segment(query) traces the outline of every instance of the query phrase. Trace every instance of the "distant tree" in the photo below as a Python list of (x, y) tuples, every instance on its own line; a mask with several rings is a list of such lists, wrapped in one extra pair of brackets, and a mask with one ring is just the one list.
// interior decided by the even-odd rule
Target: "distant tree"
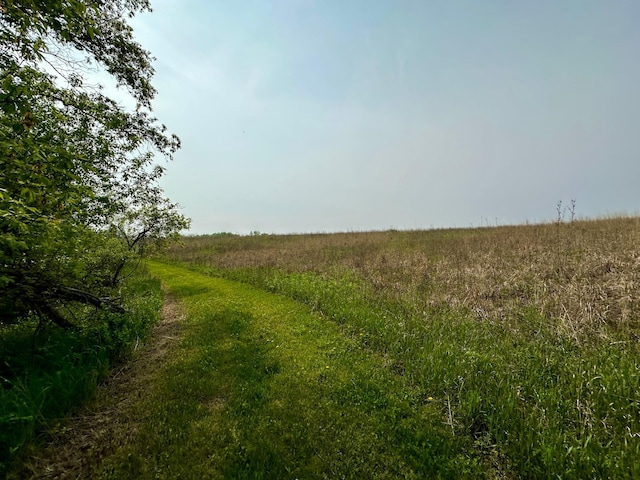
[[(17, 322), (33, 313), (48, 318), (66, 328), (71, 324), (59, 311), (64, 303), (78, 302), (120, 310), (110, 295), (110, 288), (117, 284), (126, 262), (136, 255), (142, 255), (151, 243), (174, 236), (190, 223), (164, 195), (157, 183), (164, 169), (154, 161), (157, 155), (170, 159), (181, 143), (151, 116), (151, 102), (156, 92), (151, 84), (153, 70), (150, 54), (136, 42), (127, 20), (139, 12), (152, 10), (147, 0), (0, 0), (0, 324)], [(136, 108), (129, 111), (102, 93), (101, 87), (91, 84), (92, 70), (103, 69), (135, 99)]]

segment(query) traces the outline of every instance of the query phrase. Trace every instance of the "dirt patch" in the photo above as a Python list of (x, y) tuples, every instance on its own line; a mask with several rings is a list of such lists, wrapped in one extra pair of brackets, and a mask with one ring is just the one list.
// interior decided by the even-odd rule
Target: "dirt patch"
[(90, 478), (93, 470), (107, 457), (115, 452), (122, 446), (134, 441), (139, 430), (140, 424), (134, 413), (134, 405), (146, 396), (149, 383), (179, 338), (183, 313), (177, 301), (170, 294), (166, 294), (160, 321), (150, 334), (145, 345), (138, 349), (131, 360), (114, 372), (107, 382), (98, 387), (95, 400), (71, 418), (66, 419), (45, 434), (44, 446), (28, 456), (19, 470), (9, 475), (8, 479), (67, 479)]

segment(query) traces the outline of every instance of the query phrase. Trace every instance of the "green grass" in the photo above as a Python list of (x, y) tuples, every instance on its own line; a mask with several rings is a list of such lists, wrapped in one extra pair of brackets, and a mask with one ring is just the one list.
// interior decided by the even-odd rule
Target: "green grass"
[(39, 433), (53, 425), (93, 396), (98, 382), (106, 378), (112, 365), (126, 359), (136, 343), (143, 339), (150, 326), (157, 321), (162, 300), (159, 282), (147, 273), (140, 271), (124, 285), (122, 292), (128, 313), (123, 316), (93, 309), (79, 309), (74, 312), (74, 319), (79, 328), (73, 331), (66, 331), (51, 325), (36, 329), (37, 323), (6, 327), (0, 331), (0, 478), (4, 477), (12, 463), (27, 453)]
[(137, 407), (142, 425), (137, 440), (123, 447), (103, 464), (97, 478), (459, 478), (480, 476), (483, 471), (482, 459), (474, 454), (468, 437), (455, 436), (442, 418), (442, 398), (431, 402), (430, 395), (388, 368), (388, 359), (378, 352), (364, 349), (360, 340), (344, 335), (340, 326), (292, 300), (247, 285), (202, 275), (179, 267), (152, 262), (151, 269), (184, 306), (186, 317), (181, 340), (149, 387), (148, 396)]
[[(353, 277), (334, 278), (310, 273), (285, 273), (270, 269), (243, 269), (214, 272), (246, 280), (306, 303), (328, 320), (324, 328), (333, 329), (332, 324), (351, 342), (354, 351), (367, 351), (384, 359), (388, 374), (416, 397), (430, 395), (436, 399), (430, 408), (437, 408), (442, 421), (448, 424), (462, 446), (467, 438), (468, 454), (474, 458), (482, 457), (489, 476), (493, 468), (526, 478), (637, 478), (640, 474), (640, 464), (637, 460), (640, 448), (640, 350), (635, 342), (608, 342), (600, 340), (585, 344), (558, 334), (552, 323), (533, 308), (524, 308), (506, 323), (479, 322), (465, 309), (439, 308), (418, 312), (409, 305), (378, 297)], [(388, 386), (381, 386), (381, 391), (386, 393)]]

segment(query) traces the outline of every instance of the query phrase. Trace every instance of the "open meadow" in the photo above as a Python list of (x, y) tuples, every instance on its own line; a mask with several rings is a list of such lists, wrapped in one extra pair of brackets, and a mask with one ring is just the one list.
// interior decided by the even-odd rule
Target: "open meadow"
[[(640, 478), (640, 363), (638, 290), (640, 218), (620, 218), (492, 228), (293, 235), (217, 235), (184, 237), (181, 243), (146, 263), (127, 281), (128, 315), (121, 318), (103, 310), (101, 319), (86, 315), (85, 334), (71, 340), (58, 329), (26, 325), (5, 331), (0, 441), (0, 473), (12, 478), (212, 478), (564, 478)], [(164, 294), (164, 314), (157, 312)]]
[[(0, 480), (349, 479), (640, 479), (640, 213), (591, 216), (638, 209), (638, 123), (640, 68), (639, 2), (366, 2), (255, 2), (120, 0), (0, 0)], [(558, 198), (555, 222), (505, 226), (498, 223), (547, 218), (547, 199)], [(418, 225), (471, 225), (480, 217), (481, 227), (418, 230)], [(417, 228), (378, 231), (388, 225)]]
[(166, 259), (210, 275), (244, 282), (306, 303), (362, 349), (380, 356), (387, 370), (425, 398), (431, 397), (440, 410), (440, 421), (455, 437), (468, 439), (471, 457), (480, 458), (491, 476), (550, 478), (632, 478), (640, 475), (640, 354), (639, 342), (640, 218), (619, 217), (533, 225), (423, 231), (396, 231), (329, 234), (236, 236), (228, 234), (188, 237), (168, 252)]

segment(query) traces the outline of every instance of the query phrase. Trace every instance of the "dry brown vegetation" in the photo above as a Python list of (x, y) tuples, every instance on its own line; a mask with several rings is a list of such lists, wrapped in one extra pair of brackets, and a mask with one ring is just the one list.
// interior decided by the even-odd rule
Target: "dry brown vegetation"
[(230, 269), (263, 267), (280, 269), (289, 272), (313, 271), (326, 275), (354, 274), (363, 279), (373, 291), (388, 298), (401, 300), (422, 309), (444, 306), (466, 309), (480, 321), (510, 322), (526, 309), (535, 308), (556, 325), (559, 333), (583, 341), (593, 336), (614, 338), (619, 341), (637, 341), (633, 329), (639, 324), (640, 303), (638, 288), (640, 281), (640, 217), (617, 217), (612, 218), (532, 225), (422, 231), (400, 231), (299, 235), (259, 235), (244, 237), (225, 235), (186, 237), (182, 245), (173, 249), (169, 255), (175, 259), (213, 268)]

